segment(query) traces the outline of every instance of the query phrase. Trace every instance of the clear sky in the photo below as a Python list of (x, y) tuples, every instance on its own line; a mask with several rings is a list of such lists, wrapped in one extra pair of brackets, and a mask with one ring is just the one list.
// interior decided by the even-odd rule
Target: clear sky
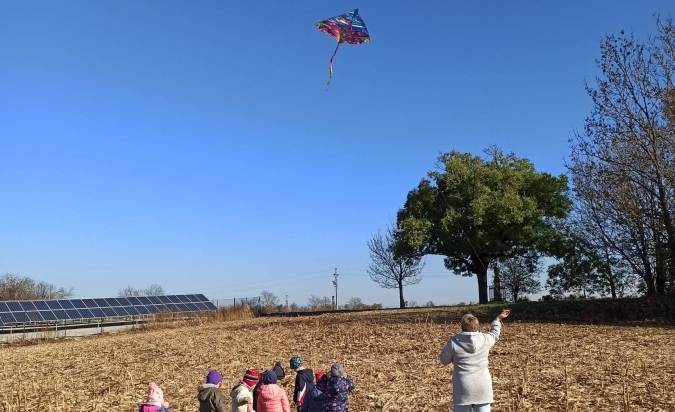
[[(379, 0), (375, 1), (176, 1), (21, 1), (0, 2), (0, 273), (11, 273), (74, 288), (77, 297), (112, 297), (124, 286), (144, 287), (161, 283), (167, 293), (205, 293), (210, 299), (255, 296), (265, 289), (304, 305), (309, 295), (332, 296), (332, 272), (339, 270), (339, 303), (355, 295), (367, 303), (397, 304), (397, 291), (382, 289), (367, 277), (368, 236), (394, 219), (407, 194), (433, 166), (438, 153), (455, 149), (478, 154), (491, 143), (530, 159), (541, 171), (564, 174), (563, 159), (568, 153), (567, 140), (589, 112), (591, 103), (584, 90), (584, 80), (594, 80), (601, 37), (624, 29), (642, 38), (655, 31), (654, 13), (670, 14), (673, 0), (644, 0), (480, 2)], [(478, 300), (475, 278), (457, 277), (443, 268), (441, 257), (430, 257), (422, 283), (405, 289), (407, 300), (441, 303)], [(315, 22), (359, 7), (372, 38), (368, 45), (342, 45), (334, 61), (334, 76), (329, 91), (324, 91), (335, 40), (315, 29)]]

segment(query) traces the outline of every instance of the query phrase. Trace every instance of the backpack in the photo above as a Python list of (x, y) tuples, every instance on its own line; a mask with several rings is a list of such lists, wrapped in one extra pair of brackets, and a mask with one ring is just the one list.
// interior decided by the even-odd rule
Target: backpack
[(277, 375), (277, 379), (280, 380), (284, 379), (285, 377), (285, 373), (283, 368), (280, 363), (281, 362), (276, 362), (272, 370)]

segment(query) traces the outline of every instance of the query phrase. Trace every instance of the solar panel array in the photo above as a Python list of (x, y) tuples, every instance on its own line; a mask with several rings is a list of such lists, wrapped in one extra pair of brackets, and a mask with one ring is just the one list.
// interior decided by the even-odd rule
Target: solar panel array
[(50, 322), (140, 316), (157, 314), (164, 311), (186, 313), (218, 310), (217, 307), (202, 294), (185, 295), (145, 296), (110, 298), (81, 299), (41, 300), (7, 301), (0, 301), (0, 326), (40, 322)]

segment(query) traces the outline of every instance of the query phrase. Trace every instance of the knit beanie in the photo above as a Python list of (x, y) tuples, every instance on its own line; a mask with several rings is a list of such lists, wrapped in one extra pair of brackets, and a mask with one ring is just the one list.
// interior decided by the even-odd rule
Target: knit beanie
[(315, 373), (315, 381), (318, 382), (322, 377), (326, 376), (326, 372), (322, 370), (320, 370)]
[(253, 368), (249, 368), (246, 372), (242, 380), (242, 382), (249, 386), (250, 387), (254, 387), (258, 382), (260, 378), (260, 374), (257, 369)]
[(338, 363), (334, 363), (331, 367), (331, 376), (336, 377), (342, 377), (344, 373), (344, 369), (342, 364)]
[(272, 371), (268, 370), (263, 373), (261, 379), (263, 384), (276, 384), (278, 380), (276, 373)]
[(303, 366), (304, 363), (301, 357), (299, 356), (293, 356), (290, 360), (290, 368), (294, 370), (299, 368), (299, 367)]
[(206, 377), (206, 383), (210, 384), (217, 385), (222, 381), (222, 376), (219, 372), (215, 370), (210, 370), (212, 371), (209, 371)]

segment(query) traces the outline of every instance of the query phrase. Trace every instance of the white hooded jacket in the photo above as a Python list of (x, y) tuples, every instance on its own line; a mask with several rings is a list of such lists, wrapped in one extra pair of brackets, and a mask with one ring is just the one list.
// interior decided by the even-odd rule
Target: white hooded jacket
[(492, 403), (493, 399), (492, 381), (488, 367), (488, 360), (489, 350), (499, 339), (501, 327), (501, 322), (496, 320), (491, 323), (489, 333), (475, 332), (462, 332), (452, 337), (443, 348), (440, 354), (440, 360), (443, 365), (454, 364), (453, 373), (453, 405), (466, 405)]

